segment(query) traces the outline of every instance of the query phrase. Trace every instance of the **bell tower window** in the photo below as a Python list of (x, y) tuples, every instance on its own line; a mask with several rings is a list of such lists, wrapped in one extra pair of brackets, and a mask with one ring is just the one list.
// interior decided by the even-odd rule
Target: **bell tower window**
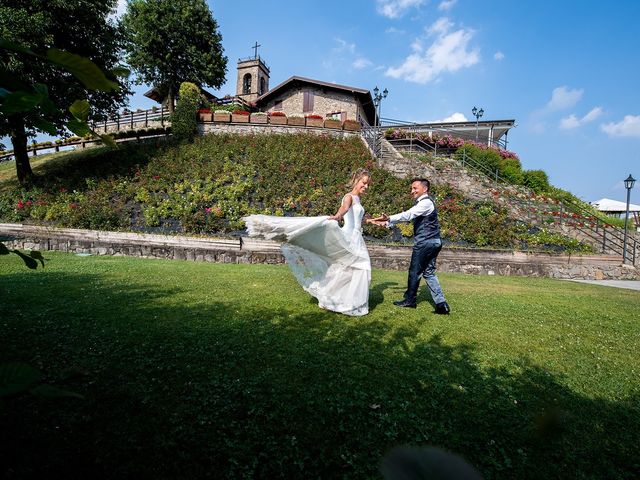
[(244, 75), (243, 80), (243, 86), (242, 93), (245, 94), (250, 94), (251, 92), (251, 74), (248, 73)]

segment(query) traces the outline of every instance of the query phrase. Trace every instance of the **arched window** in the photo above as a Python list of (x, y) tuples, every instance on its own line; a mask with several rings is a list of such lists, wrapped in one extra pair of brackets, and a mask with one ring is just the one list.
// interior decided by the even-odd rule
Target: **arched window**
[(265, 93), (266, 87), (266, 82), (264, 77), (261, 77), (260, 80), (260, 84), (259, 95), (263, 95)]
[(244, 75), (243, 80), (243, 86), (242, 93), (245, 94), (250, 94), (251, 92), (251, 74), (248, 73)]

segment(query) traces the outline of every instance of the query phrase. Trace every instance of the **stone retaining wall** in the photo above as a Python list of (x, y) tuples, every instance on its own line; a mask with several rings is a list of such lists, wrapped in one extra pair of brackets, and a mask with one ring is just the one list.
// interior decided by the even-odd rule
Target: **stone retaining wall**
[(292, 134), (309, 133), (319, 135), (330, 135), (337, 138), (346, 138), (354, 136), (360, 136), (360, 132), (319, 127), (314, 127), (292, 126), (284, 125), (240, 123), (198, 123), (199, 134), (240, 134), (244, 135), (251, 134)]
[[(118, 255), (225, 263), (264, 263), (275, 264), (284, 262), (277, 242), (245, 238), (219, 238), (176, 236), (52, 228), (13, 224), (0, 224), (0, 239), (10, 248), (45, 251), (51, 250), (76, 253), (87, 253), (97, 255)], [(454, 272), (481, 275), (495, 275), (545, 277), (571, 279), (616, 279), (635, 280), (640, 279), (640, 272), (632, 266), (620, 264), (620, 257), (604, 256), (577, 256), (444, 248), (438, 259), (438, 270), (442, 272)], [(389, 247), (370, 243), (368, 247), (374, 268), (398, 270), (407, 270), (412, 247)]]

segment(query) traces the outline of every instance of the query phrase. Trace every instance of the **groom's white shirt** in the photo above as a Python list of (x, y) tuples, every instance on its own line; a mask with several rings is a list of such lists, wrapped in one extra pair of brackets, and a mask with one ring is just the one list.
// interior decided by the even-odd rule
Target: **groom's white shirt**
[(428, 215), (434, 211), (435, 207), (432, 200), (428, 198), (428, 194), (424, 194), (417, 199), (414, 206), (407, 210), (397, 214), (391, 215), (388, 222), (389, 226), (393, 225), (400, 222), (409, 222), (418, 216)]

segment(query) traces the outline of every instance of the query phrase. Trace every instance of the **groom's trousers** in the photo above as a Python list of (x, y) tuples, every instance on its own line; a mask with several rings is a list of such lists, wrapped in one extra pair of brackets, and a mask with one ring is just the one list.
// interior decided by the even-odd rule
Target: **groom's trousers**
[(418, 244), (414, 245), (408, 274), (408, 285), (404, 297), (407, 300), (414, 302), (416, 301), (420, 278), (424, 277), (433, 299), (436, 305), (446, 301), (438, 279), (435, 273), (436, 269), (436, 259), (439, 253), (442, 248), (442, 244), (439, 238), (424, 240)]

